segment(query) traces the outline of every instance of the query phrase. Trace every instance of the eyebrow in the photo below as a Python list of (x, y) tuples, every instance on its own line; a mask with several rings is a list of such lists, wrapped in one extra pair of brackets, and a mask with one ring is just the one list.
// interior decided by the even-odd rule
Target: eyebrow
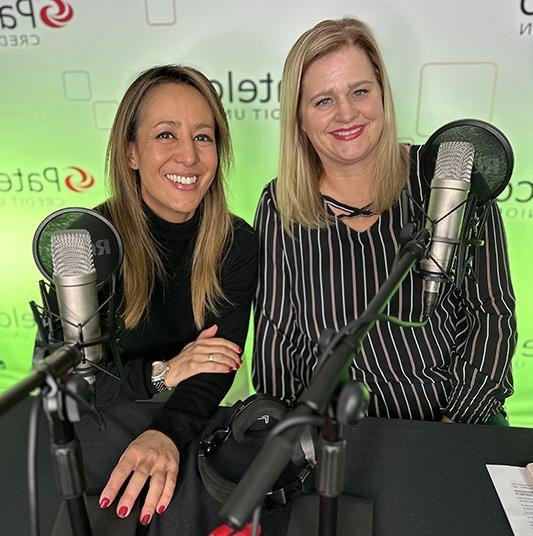
[[(309, 98), (309, 102), (313, 101), (320, 96), (333, 93), (335, 91), (331, 88), (327, 88), (327, 89), (321, 91)], [(363, 80), (349, 85), (348, 88), (350, 90), (354, 89), (362, 85), (367, 83), (372, 84), (374, 84), (374, 82), (370, 80)]]
[[(161, 120), (154, 124), (152, 128), (156, 128), (161, 125), (168, 125), (174, 127), (180, 126), (181, 122), (177, 122), (172, 120)], [(215, 126), (211, 124), (207, 123), (198, 123), (194, 125), (193, 126), (193, 130), (197, 130), (205, 128), (215, 130)]]

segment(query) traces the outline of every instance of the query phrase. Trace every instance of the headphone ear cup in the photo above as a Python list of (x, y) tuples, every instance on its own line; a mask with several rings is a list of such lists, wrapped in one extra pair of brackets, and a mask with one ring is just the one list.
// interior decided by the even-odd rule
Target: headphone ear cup
[(281, 400), (269, 395), (261, 394), (255, 394), (245, 400), (242, 407), (235, 416), (232, 422), (232, 431), (235, 441), (240, 444), (244, 442), (248, 431), (259, 432), (269, 430), (276, 424), (283, 419), (288, 410), (287, 405)]

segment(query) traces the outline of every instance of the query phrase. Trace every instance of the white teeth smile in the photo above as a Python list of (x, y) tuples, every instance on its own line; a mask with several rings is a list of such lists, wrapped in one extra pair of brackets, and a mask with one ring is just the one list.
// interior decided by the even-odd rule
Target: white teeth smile
[(194, 184), (197, 182), (199, 177), (197, 175), (193, 176), (183, 176), (175, 174), (166, 174), (165, 177), (171, 181), (175, 183), (187, 185)]
[(348, 136), (352, 135), (361, 131), (363, 127), (357, 127), (350, 130), (344, 131), (335, 131), (334, 134), (338, 136)]

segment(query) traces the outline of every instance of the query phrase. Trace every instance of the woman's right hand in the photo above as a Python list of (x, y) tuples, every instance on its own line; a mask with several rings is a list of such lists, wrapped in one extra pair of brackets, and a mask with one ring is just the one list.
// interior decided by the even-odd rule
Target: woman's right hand
[(165, 377), (164, 383), (168, 387), (173, 387), (190, 377), (202, 373), (227, 373), (238, 369), (242, 363), (240, 356), (242, 349), (236, 344), (222, 338), (215, 337), (219, 327), (215, 324), (201, 332), (196, 340), (186, 345), (179, 354), (167, 362), (169, 369)]

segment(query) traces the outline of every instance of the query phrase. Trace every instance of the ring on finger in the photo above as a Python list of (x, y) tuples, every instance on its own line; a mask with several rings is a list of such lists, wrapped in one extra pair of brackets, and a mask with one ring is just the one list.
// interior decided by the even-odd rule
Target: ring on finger
[(209, 363), (213, 363), (214, 361), (214, 355), (211, 353), (208, 354), (208, 359), (207, 359)]

